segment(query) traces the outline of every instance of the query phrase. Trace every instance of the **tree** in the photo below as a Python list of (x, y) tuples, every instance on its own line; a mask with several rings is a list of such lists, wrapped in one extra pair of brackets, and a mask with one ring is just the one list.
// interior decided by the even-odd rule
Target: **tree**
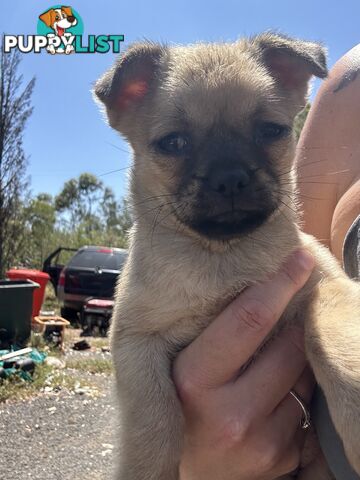
[(41, 193), (31, 200), (25, 210), (26, 225), (27, 229), (26, 244), (26, 258), (22, 262), (36, 268), (41, 268), (45, 259), (50, 252), (55, 249), (54, 243), (57, 243), (56, 234), (54, 230), (56, 219), (56, 215), (54, 203), (52, 196), (45, 193)]
[(96, 223), (96, 211), (98, 207), (98, 202), (102, 199), (104, 189), (103, 184), (97, 177), (89, 173), (83, 173), (76, 179), (71, 179), (66, 182), (60, 194), (55, 197), (55, 207), (58, 212), (67, 214), (71, 225), (78, 225), (85, 222), (92, 222)]
[(14, 262), (24, 240), (24, 212), (22, 208), (22, 200), (27, 189), (26, 166), (27, 162), (23, 147), (23, 135), (26, 123), (32, 112), (31, 97), (35, 82), (34, 78), (22, 89), (23, 78), (18, 72), (20, 61), (20, 54), (15, 50), (10, 53), (5, 53), (1, 47), (0, 60), (0, 278), (4, 277), (5, 270)]
[(308, 114), (310, 110), (311, 105), (308, 101), (307, 103), (303, 109), (298, 114), (295, 118), (294, 123), (294, 129), (297, 141), (299, 139), (302, 129), (306, 120)]
[(55, 209), (61, 216), (58, 224), (63, 233), (67, 233), (71, 239), (72, 246), (81, 246), (86, 243), (101, 244), (111, 246), (124, 246), (126, 242), (126, 232), (130, 227), (132, 222), (126, 202), (119, 202), (111, 188), (105, 186), (101, 180), (93, 174), (87, 173), (83, 173), (79, 177), (68, 180), (64, 185), (61, 191), (55, 198)]

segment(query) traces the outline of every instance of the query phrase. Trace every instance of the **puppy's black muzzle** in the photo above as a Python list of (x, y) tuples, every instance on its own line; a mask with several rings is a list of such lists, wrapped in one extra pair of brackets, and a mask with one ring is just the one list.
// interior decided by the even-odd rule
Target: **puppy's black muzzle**
[(238, 167), (238, 168), (229, 171), (218, 169), (213, 170), (205, 181), (207, 181), (210, 188), (222, 198), (226, 199), (230, 198), (234, 199), (242, 195), (245, 188), (249, 185), (252, 176), (250, 171), (246, 171), (245, 168)]
[(265, 222), (277, 207), (277, 201), (273, 191), (274, 183), (266, 182), (257, 175), (258, 169), (252, 171), (243, 167), (237, 166), (231, 169), (217, 168), (211, 170), (208, 175), (198, 178), (198, 191), (191, 208), (191, 212), (187, 212), (185, 223), (199, 233), (211, 239), (225, 240), (233, 238), (252, 231)]

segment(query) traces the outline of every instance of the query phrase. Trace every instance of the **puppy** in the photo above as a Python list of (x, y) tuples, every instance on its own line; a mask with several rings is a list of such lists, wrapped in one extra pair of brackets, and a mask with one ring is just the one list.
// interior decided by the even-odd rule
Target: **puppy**
[[(48, 34), (48, 36), (53, 37), (56, 35), (60, 37), (63, 36), (70, 36), (70, 34), (66, 33), (66, 29), (74, 26), (77, 24), (77, 20), (73, 14), (71, 7), (63, 6), (57, 8), (52, 8), (48, 10), (39, 16), (39, 19), (45, 23), (46, 25), (54, 30), (55, 34)], [(74, 52), (74, 47), (71, 45), (67, 45), (65, 51), (65, 55)], [(54, 45), (50, 45), (47, 49), (50, 54), (55, 54), (56, 52)], [(62, 53), (62, 49), (58, 49), (58, 53)]]
[[(296, 210), (293, 120), (305, 103), (309, 80), (313, 75), (322, 78), (327, 74), (325, 52), (318, 44), (267, 33), (230, 44), (203, 44), (169, 47), (148, 43), (133, 45), (95, 85), (95, 94), (105, 107), (110, 125), (124, 135), (134, 150), (134, 162), (131, 175), (131, 195), (135, 221), (130, 237), (130, 255), (118, 285), (112, 328), (112, 350), (115, 364), (121, 415), (121, 454), (116, 478), (120, 480), (177, 480), (183, 439), (183, 416), (171, 376), (171, 364), (177, 353), (188, 344), (248, 285), (264, 280), (279, 269), (286, 256), (302, 245), (315, 255), (317, 265), (309, 281), (290, 303), (278, 325), (304, 323), (307, 355), (319, 384), (325, 393), (333, 420), (351, 464), (360, 473), (360, 428), (358, 420), (360, 405), (360, 287), (347, 278), (327, 249), (299, 230)], [(332, 477), (327, 470), (312, 472), (313, 461), (297, 478), (327, 479)]]

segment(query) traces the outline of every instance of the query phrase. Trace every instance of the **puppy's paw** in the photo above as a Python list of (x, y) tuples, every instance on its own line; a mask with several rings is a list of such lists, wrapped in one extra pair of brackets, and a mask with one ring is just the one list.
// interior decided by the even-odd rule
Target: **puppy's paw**
[(75, 52), (74, 47), (71, 45), (67, 45), (65, 50), (65, 54), (67, 54), (67, 55)]
[(49, 45), (46, 49), (48, 53), (52, 54), (53, 56), (56, 53), (54, 45)]

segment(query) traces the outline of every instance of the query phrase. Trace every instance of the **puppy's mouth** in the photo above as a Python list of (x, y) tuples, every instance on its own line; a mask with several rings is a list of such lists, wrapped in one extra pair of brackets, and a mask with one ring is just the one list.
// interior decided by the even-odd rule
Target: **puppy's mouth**
[(214, 216), (210, 216), (194, 218), (186, 222), (191, 229), (204, 236), (212, 240), (230, 240), (251, 232), (266, 222), (275, 210), (275, 206), (271, 208), (267, 209), (247, 211), (241, 210), (228, 211)]

